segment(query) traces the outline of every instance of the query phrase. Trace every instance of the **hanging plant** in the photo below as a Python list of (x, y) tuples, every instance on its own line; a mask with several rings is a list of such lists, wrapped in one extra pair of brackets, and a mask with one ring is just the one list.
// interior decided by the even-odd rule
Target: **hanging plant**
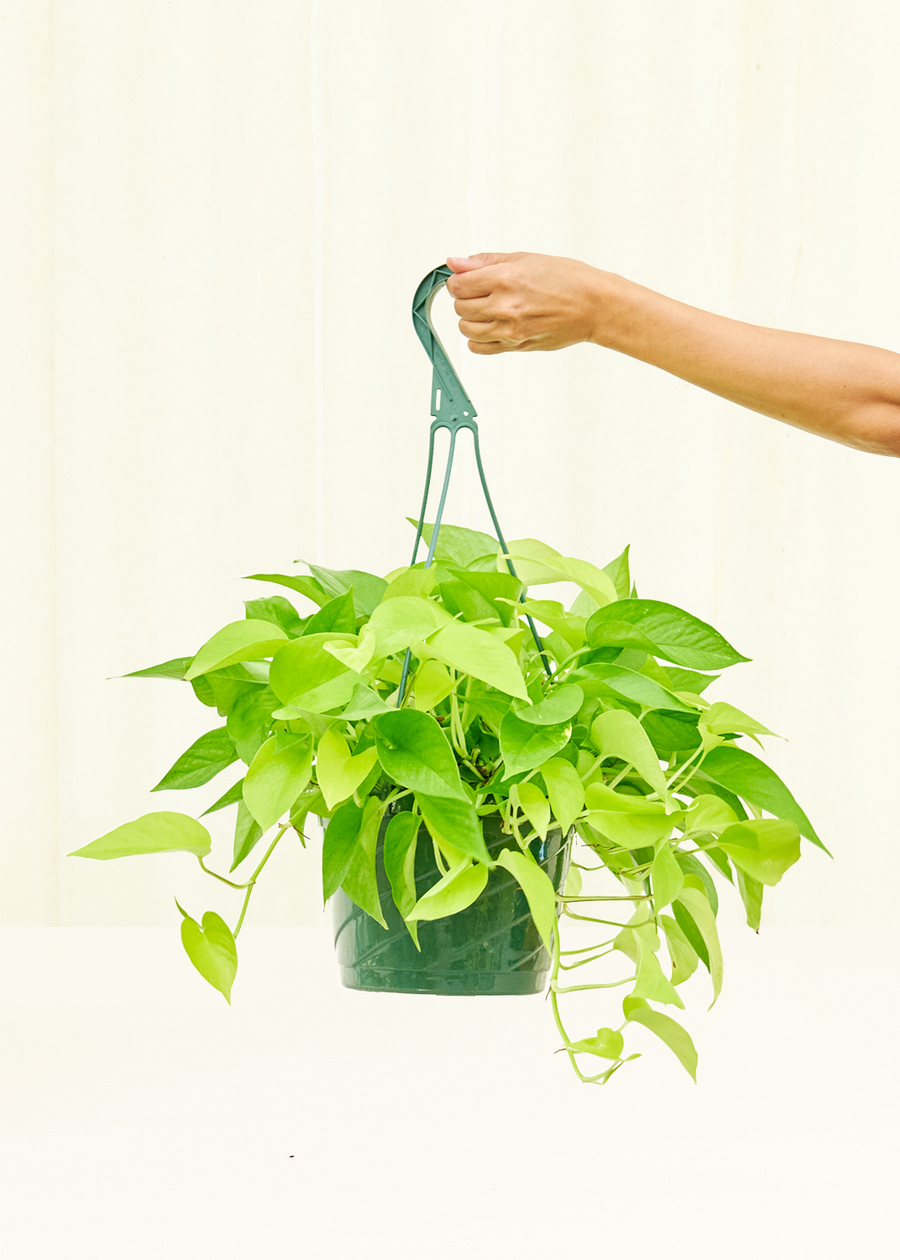
[[(425, 564), (406, 566), (383, 577), (310, 565), (308, 575), (254, 574), (252, 580), (286, 588), (304, 601), (300, 608), (279, 593), (246, 601), (244, 616), (219, 630), (194, 653), (128, 676), (179, 680), (222, 720), (181, 755), (153, 790), (200, 788), (241, 762), (241, 775), (199, 817), (227, 809), (234, 811), (233, 851), (227, 876), (206, 865), (214, 843), (203, 822), (185, 813), (159, 811), (128, 822), (75, 852), (95, 860), (183, 850), (239, 895), (233, 928), (212, 910), (197, 919), (179, 905), (183, 945), (193, 965), (229, 1002), (238, 964), (236, 944), (252, 894), (275, 847), (289, 838), (304, 845), (313, 817), (325, 822), (321, 872), (323, 898), (334, 902), (343, 979), (356, 987), (418, 992), (540, 992), (547, 982), (562, 1045), (582, 1081), (605, 1082), (629, 1057), (625, 1041), (634, 1023), (656, 1033), (694, 1077), (697, 1059), (691, 1038), (669, 1011), (682, 1009), (681, 985), (702, 966), (716, 1001), (724, 973), (716, 923), (719, 886), (742, 898), (749, 926), (758, 929), (764, 889), (777, 883), (800, 856), (800, 837), (824, 847), (782, 779), (745, 743), (773, 733), (727, 702), (703, 698), (720, 671), (745, 660), (715, 629), (671, 604), (639, 598), (630, 578), (627, 551), (602, 569), (528, 538), (502, 546), (487, 534), (443, 525)], [(618, 985), (626, 989), (621, 1016), (581, 1037), (569, 1034), (558, 1001), (571, 991), (604, 993)], [(530, 589), (563, 581), (579, 592), (571, 604), (531, 598)], [(583, 967), (603, 975), (588, 983)], [(564, 981), (577, 968), (578, 985)]]

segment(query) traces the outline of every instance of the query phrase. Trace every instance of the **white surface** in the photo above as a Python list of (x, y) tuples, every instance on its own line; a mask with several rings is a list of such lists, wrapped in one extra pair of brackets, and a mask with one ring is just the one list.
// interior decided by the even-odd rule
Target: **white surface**
[[(99, 866), (62, 855), (149, 808), (203, 809), (218, 789), (148, 797), (148, 788), (212, 720), (177, 684), (105, 679), (194, 649), (260, 588), (233, 580), (246, 572), (280, 570), (298, 556), (384, 572), (405, 560), (423, 472), (430, 373), (408, 317), (415, 284), (448, 253), (521, 247), (582, 257), (699, 305), (748, 319), (898, 347), (900, 168), (899, 8), (886, 0), (785, 0), (781, 3), (534, 0), (269, 0), (263, 5), (213, 0), (11, 0), (2, 13), (0, 141), (4, 166), (2, 273), (4, 591), (5, 714), (0, 761), (9, 777), (0, 871), (0, 921), (12, 924), (175, 924), (174, 892), (200, 913), (206, 895), (191, 865), (150, 859)], [(533, 535), (602, 564), (630, 541), (639, 589), (708, 618), (753, 660), (717, 691), (789, 737), (771, 756), (837, 857), (833, 864), (815, 854), (787, 880), (770, 922), (859, 925), (890, 913), (900, 851), (889, 795), (900, 741), (900, 665), (891, 645), (899, 613), (897, 463), (829, 445), (727, 404), (649, 368), (595, 349), (478, 359), (460, 347), (447, 304), (437, 313), (481, 417), (486, 466), (507, 536)], [(310, 921), (290, 854), (254, 904), (253, 922), (274, 925)], [(486, 524), (465, 458), (448, 519)], [(228, 819), (218, 815), (215, 836), (226, 849)]]
[(340, 989), (325, 924), (315, 929), (247, 929), (232, 1009), (191, 970), (174, 933), (163, 929), (8, 929), (0, 934), (3, 969), (3, 1233), (10, 1260), (139, 1260), (182, 1259), (348, 1260), (424, 1256), (438, 1260), (543, 1260), (547, 1255), (686, 1260), (844, 1260), (851, 1255), (883, 1260), (896, 1255), (897, 999), (891, 935), (822, 928), (725, 932), (726, 984), (716, 1009), (690, 1021), (701, 1055), (698, 1086), (648, 1033), (645, 1055), (603, 1089), (579, 1086), (561, 1055), (549, 1011), (542, 999), (445, 999), (359, 994)]

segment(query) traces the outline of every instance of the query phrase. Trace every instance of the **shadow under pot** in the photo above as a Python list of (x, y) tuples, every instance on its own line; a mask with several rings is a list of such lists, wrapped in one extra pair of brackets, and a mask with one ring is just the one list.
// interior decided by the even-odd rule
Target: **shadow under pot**
[[(464, 996), (536, 994), (544, 991), (551, 960), (531, 915), (525, 895), (513, 876), (502, 867), (490, 872), (486, 888), (472, 905), (450, 917), (418, 923), (418, 952), (395, 905), (381, 855), (389, 815), (380, 827), (376, 853), (376, 868), (381, 911), (388, 926), (386, 930), (339, 889), (331, 899), (336, 952), (343, 986), (358, 990)], [(546, 841), (534, 838), (529, 849), (559, 891), (569, 865), (570, 841), (559, 829), (548, 831)], [(415, 868), (417, 898), (422, 896), (441, 876), (435, 860), (432, 839), (423, 824), (418, 835)], [(515, 839), (501, 831), (500, 815), (489, 815), (483, 819), (485, 844), (492, 857), (506, 847), (515, 847)]]

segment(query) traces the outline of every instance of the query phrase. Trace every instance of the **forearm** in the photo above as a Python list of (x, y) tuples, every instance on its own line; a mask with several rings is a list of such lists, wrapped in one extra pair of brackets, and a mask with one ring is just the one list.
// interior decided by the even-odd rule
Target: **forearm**
[(900, 456), (900, 355), (887, 350), (855, 343), (755, 326), (709, 313), (668, 298), (610, 273), (597, 272), (593, 297), (595, 312), (593, 342), (642, 360), (738, 404), (825, 437), (872, 453)]

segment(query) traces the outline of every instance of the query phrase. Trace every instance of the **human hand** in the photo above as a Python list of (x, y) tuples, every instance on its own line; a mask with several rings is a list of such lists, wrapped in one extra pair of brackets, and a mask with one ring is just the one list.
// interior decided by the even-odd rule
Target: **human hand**
[(553, 350), (595, 339), (608, 275), (575, 259), (531, 253), (479, 254), (466, 258), (448, 257), (447, 264), (456, 274), (446, 283), (459, 317), (459, 329), (468, 340), (469, 349), (478, 354), (495, 354), (513, 350)]

